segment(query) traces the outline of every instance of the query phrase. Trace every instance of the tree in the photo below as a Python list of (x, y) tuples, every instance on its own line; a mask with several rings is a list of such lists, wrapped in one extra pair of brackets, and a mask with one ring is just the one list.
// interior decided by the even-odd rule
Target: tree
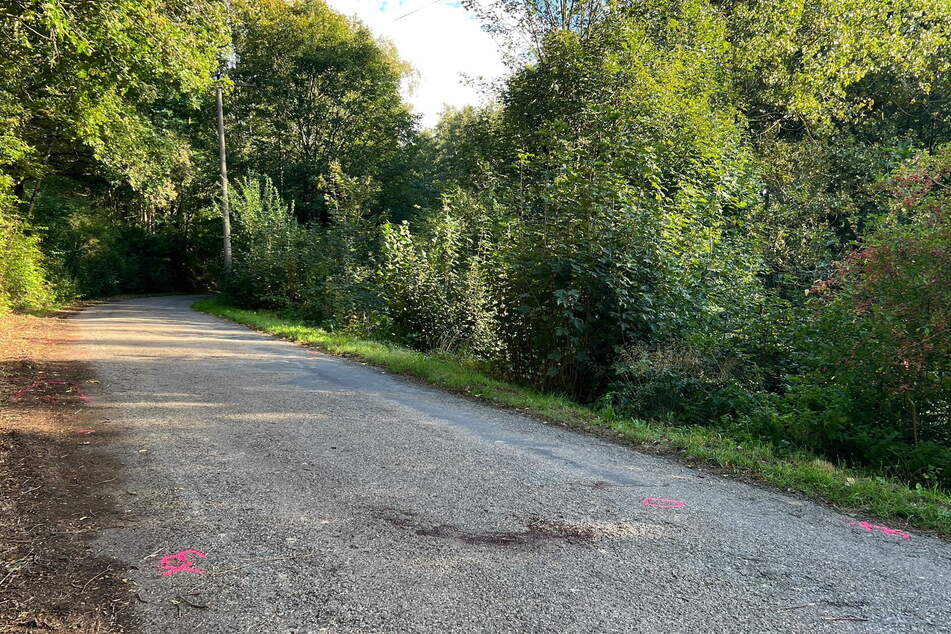
[(480, 17), (485, 29), (496, 36), (510, 64), (516, 67), (535, 56), (542, 57), (545, 53), (544, 41), (548, 34), (559, 31), (570, 31), (587, 36), (611, 14), (611, 2), (607, 0), (497, 0), (487, 3), (480, 0), (463, 0), (463, 6)]
[[(292, 4), (278, 0), (236, 2), (235, 44), (238, 61), (234, 74), (237, 86), (231, 109), (229, 130), (237, 157), (235, 168), (265, 173), (294, 203), (301, 220), (329, 220), (320, 183), (329, 173), (330, 162), (338, 161), (345, 173), (355, 177), (378, 177), (384, 169), (399, 158), (400, 151), (412, 140), (414, 119), (399, 95), (400, 83), (410, 68), (397, 57), (394, 47), (375, 38), (366, 27), (330, 10), (322, 0), (304, 0)], [(386, 202), (377, 199), (375, 206), (379, 212)]]
[(493, 165), (504, 161), (500, 122), (501, 110), (496, 104), (480, 108), (469, 106), (461, 108), (445, 108), (431, 134), (433, 149), (432, 163), (435, 180), (443, 186), (466, 186), (472, 184), (473, 176), (487, 173)]
[[(104, 0), (98, 3), (73, 0), (20, 0), (4, 3), (0, 12), (0, 203), (6, 242), (25, 235), (34, 247), (41, 242), (34, 225), (47, 226), (42, 242), (46, 253), (64, 251), (51, 234), (78, 236), (75, 227), (86, 223), (65, 218), (68, 211), (82, 208), (84, 216), (110, 217), (110, 232), (128, 223), (152, 232), (157, 225), (157, 211), (170, 205), (180, 192), (191, 161), (190, 143), (180, 132), (182, 119), (193, 115), (217, 65), (219, 49), (227, 40), (222, 3), (215, 0)], [(46, 259), (49, 265), (60, 269), (61, 259), (81, 260), (86, 240), (78, 239), (68, 254)], [(11, 277), (0, 271), (6, 285)], [(31, 271), (40, 271), (38, 260)], [(27, 248), (24, 257), (36, 252)]]
[(225, 43), (221, 4), (214, 0), (166, 0), (81, 2), (76, 0), (20, 1), (7, 4), (0, 17), (0, 108), (6, 124), (5, 146), (15, 148), (16, 160), (8, 161), (5, 169), (21, 202), (32, 209), (44, 179), (56, 173), (99, 177), (113, 184), (124, 184), (160, 203), (173, 198), (175, 186), (169, 174), (184, 142), (166, 130), (161, 103), (177, 98), (194, 101), (210, 84), (212, 71), (217, 67), (219, 47)]
[(931, 150), (951, 140), (951, 48), (951, 4), (926, 0), (863, 0), (804, 2), (797, 0), (717, 0), (713, 3), (728, 21), (733, 98), (745, 116), (756, 152), (761, 157), (768, 207), (760, 225), (767, 248), (771, 284), (789, 299), (801, 300), (802, 290), (831, 272), (833, 264), (861, 237), (869, 220), (885, 209), (874, 184), (919, 149)]

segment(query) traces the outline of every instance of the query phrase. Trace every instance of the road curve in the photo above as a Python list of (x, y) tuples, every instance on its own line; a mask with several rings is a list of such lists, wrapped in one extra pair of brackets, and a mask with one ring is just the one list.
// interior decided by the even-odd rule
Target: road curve
[(807, 501), (694, 470), (670, 461), (483, 405), (353, 362), (319, 354), (189, 309), (193, 296), (125, 300), (90, 307), (77, 317), (80, 342), (100, 381), (89, 393), (104, 420), (88, 450), (124, 464), (124, 480), (113, 484), (121, 520), (90, 544), (96, 554), (128, 563), (127, 581), (136, 593), (135, 622), (145, 632), (951, 632), (951, 545), (913, 532), (905, 538), (849, 523), (860, 520)]

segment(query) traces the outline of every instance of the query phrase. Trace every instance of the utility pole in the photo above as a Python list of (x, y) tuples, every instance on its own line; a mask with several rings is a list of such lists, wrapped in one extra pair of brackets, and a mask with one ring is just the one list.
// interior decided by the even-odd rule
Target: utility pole
[(222, 89), (220, 81), (216, 88), (217, 114), (217, 121), (220, 157), (220, 173), (222, 196), (221, 204), (223, 225), (223, 254), (225, 275), (230, 274), (232, 261), (230, 222), (230, 210), (228, 186), (226, 150), (224, 131), (223, 112), (223, 98)]

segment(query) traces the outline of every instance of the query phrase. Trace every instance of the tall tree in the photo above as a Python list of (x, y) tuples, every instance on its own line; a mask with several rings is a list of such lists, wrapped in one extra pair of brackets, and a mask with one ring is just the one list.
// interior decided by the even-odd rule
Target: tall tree
[[(51, 264), (68, 260), (74, 265), (94, 252), (132, 243), (122, 232), (127, 226), (153, 233), (158, 224), (156, 211), (172, 205), (192, 170), (191, 144), (183, 133), (211, 83), (221, 47), (228, 42), (223, 3), (218, 0), (10, 0), (0, 4), (0, 218), (0, 242), (22, 245), (22, 258), (32, 258), (34, 265), (11, 268), (0, 262), (0, 297), (19, 279), (43, 277), (33, 225), (41, 225), (44, 251), (57, 253)], [(147, 279), (153, 263), (138, 268), (115, 253), (108, 265), (84, 277), (104, 286), (88, 292), (119, 291), (107, 281), (117, 276), (117, 260), (129, 270), (129, 278)], [(127, 246), (130, 258), (139, 258), (143, 249)], [(66, 283), (67, 289), (89, 290)], [(169, 261), (163, 253), (157, 263)]]
[(409, 67), (399, 59), (393, 46), (376, 39), (366, 27), (329, 9), (323, 0), (302, 0), (291, 4), (282, 0), (243, 0), (236, 3), (235, 43), (238, 61), (234, 76), (237, 86), (229, 123), (241, 169), (266, 173), (294, 204), (301, 219), (327, 219), (323, 194), (319, 185), (333, 161), (339, 162), (345, 174), (378, 177), (412, 138), (414, 119), (400, 96), (400, 84)]
[(527, 60), (545, 55), (544, 41), (548, 34), (558, 31), (570, 31), (587, 36), (610, 14), (612, 3), (608, 0), (496, 0), (490, 3), (479, 0), (463, 0), (463, 6), (479, 16), (486, 30), (496, 36), (509, 63), (517, 67)]
[(0, 113), (6, 126), (0, 141), (0, 167), (11, 177), (16, 194), (25, 204), (35, 201), (43, 179), (55, 173), (100, 175), (113, 184), (123, 183), (157, 200), (168, 200), (175, 192), (169, 171), (182, 143), (165, 129), (161, 104), (177, 98), (194, 101), (209, 85), (226, 37), (221, 3), (216, 0), (105, 0), (94, 3), (76, 0), (19, 0), (5, 3), (0, 12)]

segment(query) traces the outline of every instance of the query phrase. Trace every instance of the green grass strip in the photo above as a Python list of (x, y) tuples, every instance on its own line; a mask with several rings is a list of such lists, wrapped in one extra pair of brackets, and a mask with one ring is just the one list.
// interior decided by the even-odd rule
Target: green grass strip
[(933, 532), (944, 537), (951, 536), (951, 496), (937, 489), (912, 488), (896, 480), (841, 467), (806, 453), (780, 455), (767, 443), (738, 439), (721, 430), (697, 426), (675, 427), (618, 416), (581, 405), (565, 397), (544, 393), (493, 378), (478, 363), (447, 354), (426, 354), (393, 344), (362, 339), (350, 335), (326, 331), (272, 311), (239, 309), (213, 297), (193, 305), (196, 310), (229, 319), (257, 330), (335, 354), (355, 358), (400, 374), (409, 375), (438, 386), (483, 399), (491, 403), (531, 413), (553, 423), (617, 437), (653, 452), (675, 452), (693, 463), (708, 464), (732, 472), (754, 477), (787, 491), (800, 492), (850, 512)]

